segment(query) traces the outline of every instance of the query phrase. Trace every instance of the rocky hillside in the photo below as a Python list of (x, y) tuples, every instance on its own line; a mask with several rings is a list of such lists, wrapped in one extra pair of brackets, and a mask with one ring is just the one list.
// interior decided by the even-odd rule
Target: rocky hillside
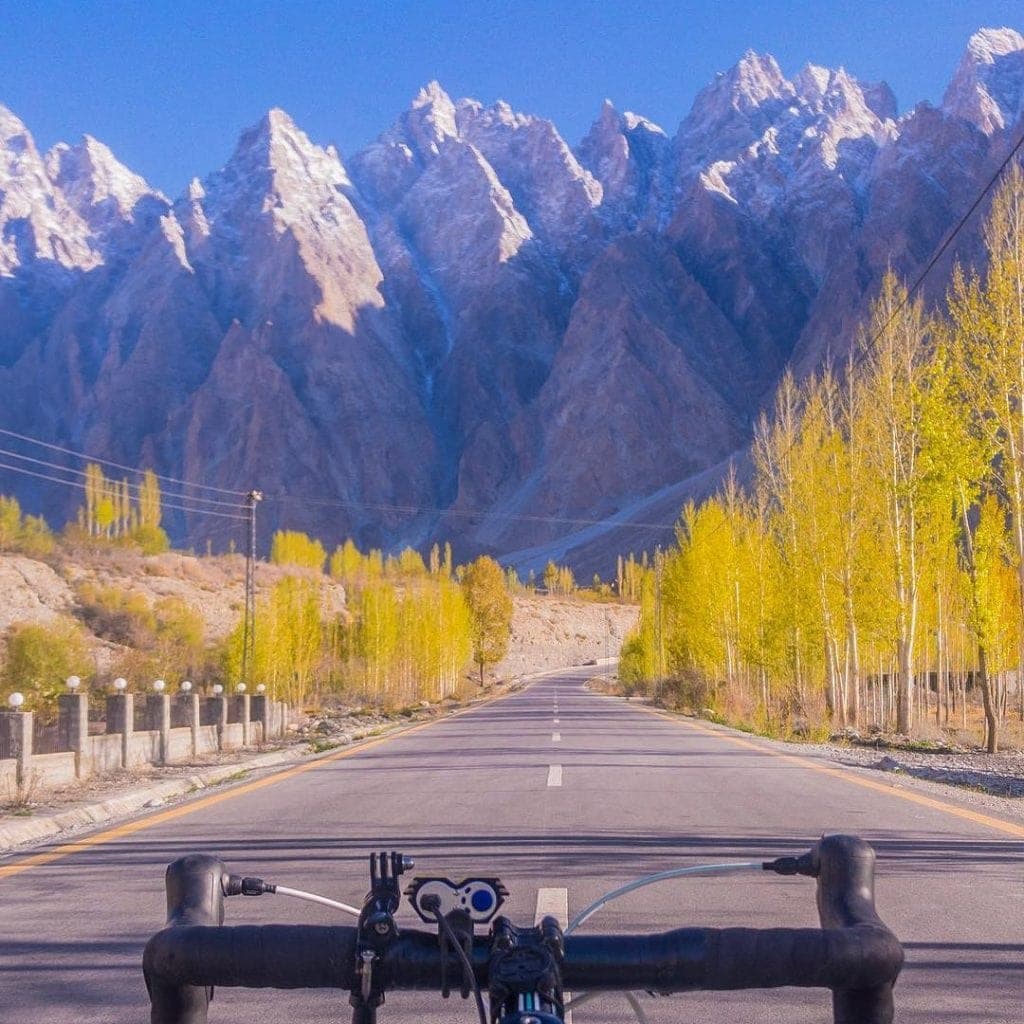
[[(673, 133), (607, 102), (575, 150), (545, 119), (469, 99), (454, 99), (430, 82), (378, 141), (347, 159), (313, 142), (282, 110), (272, 110), (241, 137), (229, 162), (171, 202), (126, 167), (97, 139), (38, 152), (28, 127), (0, 107), (0, 427), (191, 482), (224, 488), (228, 506), (252, 487), (262, 488), (261, 540), (280, 525), (309, 530), (331, 543), (351, 534), (365, 547), (453, 538), (460, 559), (480, 549), (515, 555), (553, 544), (579, 565), (596, 549), (648, 547), (665, 537), (637, 524), (672, 522), (681, 492), (748, 442), (752, 422), (788, 364), (804, 372), (848, 347), (865, 304), (886, 266), (913, 276), (988, 179), (1016, 137), (1024, 103), (1024, 38), (1009, 28), (973, 35), (941, 105), (920, 104), (902, 115), (888, 86), (811, 64), (788, 78), (771, 56), (749, 52), (702, 91)], [(18, 455), (78, 466), (69, 456), (7, 437), (0, 488), (58, 520), (79, 500), (74, 477)], [(223, 549), (239, 529), (184, 483), (165, 515), (174, 537)], [(976, 253), (977, 224), (960, 238), (959, 255)]]
[[(15, 623), (51, 624), (62, 617), (73, 617), (79, 612), (77, 593), (84, 582), (142, 597), (151, 606), (163, 598), (176, 597), (202, 616), (207, 642), (222, 640), (241, 618), (244, 599), (244, 561), (238, 556), (201, 558), (175, 553), (144, 557), (125, 549), (51, 563), (16, 554), (0, 554), (0, 591), (5, 597), (0, 609), (0, 652), (5, 632)], [(516, 595), (508, 657), (494, 669), (497, 677), (509, 679), (537, 671), (583, 664), (617, 656), (623, 637), (636, 620), (637, 606), (542, 595)], [(256, 575), (257, 596), (268, 592), (281, 577), (297, 570), (259, 562)], [(100, 669), (104, 671), (121, 650), (114, 644), (91, 635), (87, 640)], [(342, 611), (346, 605), (344, 587), (325, 577), (323, 599), (331, 610)]]

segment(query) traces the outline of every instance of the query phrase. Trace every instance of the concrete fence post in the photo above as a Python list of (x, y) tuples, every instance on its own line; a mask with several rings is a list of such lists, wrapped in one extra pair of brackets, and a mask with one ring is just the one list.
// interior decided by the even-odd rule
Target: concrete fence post
[(250, 705), (251, 719), (262, 724), (261, 742), (266, 743), (271, 739), (270, 724), (270, 700), (266, 695), (260, 694), (252, 697)]
[(181, 693), (176, 698), (185, 709), (191, 735), (191, 756), (193, 760), (199, 755), (199, 737), (201, 722), (201, 713), (200, 696), (195, 693)]
[(107, 718), (106, 725), (107, 734), (120, 733), (121, 737), (121, 768), (127, 768), (129, 763), (131, 744), (134, 728), (134, 694), (127, 692), (107, 696), (106, 709)]
[(169, 762), (170, 744), (171, 712), (170, 695), (161, 693), (147, 695), (146, 700), (148, 726), (151, 730), (159, 732), (159, 762), (162, 766)]
[(216, 725), (218, 751), (224, 750), (224, 741), (226, 729), (228, 722), (228, 701), (225, 696), (220, 695), (209, 698), (214, 721)]
[(88, 694), (75, 692), (58, 695), (60, 740), (62, 749), (75, 753), (75, 777), (80, 779), (89, 775), (92, 769), (89, 746)]
[(242, 744), (244, 748), (250, 746), (251, 736), (250, 718), (251, 710), (251, 695), (247, 693), (233, 695), (235, 716), (242, 726)]
[(2, 710), (0, 714), (0, 727), (6, 731), (9, 748), (13, 750), (16, 766), (16, 783), (19, 788), (26, 786), (30, 778), (30, 771), (33, 743), (33, 712)]

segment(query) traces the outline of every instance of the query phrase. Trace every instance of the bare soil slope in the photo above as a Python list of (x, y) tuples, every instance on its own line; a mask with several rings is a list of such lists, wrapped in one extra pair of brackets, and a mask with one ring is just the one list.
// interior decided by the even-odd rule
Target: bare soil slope
[[(86, 581), (143, 595), (150, 603), (171, 595), (184, 601), (202, 616), (208, 641), (218, 641), (229, 633), (241, 617), (244, 599), (244, 560), (240, 555), (201, 558), (173, 551), (152, 557), (115, 549), (47, 563), (20, 555), (0, 554), (0, 637), (14, 622), (49, 623), (59, 616), (75, 614), (75, 586)], [(625, 632), (636, 621), (636, 606), (593, 603), (574, 598), (524, 594), (516, 596), (509, 654), (493, 674), (507, 678), (616, 656)], [(260, 562), (256, 568), (257, 593), (268, 591), (283, 575), (303, 571)], [(323, 576), (325, 598), (336, 612), (345, 609), (345, 587)], [(110, 648), (110, 644), (95, 638), (96, 652)]]

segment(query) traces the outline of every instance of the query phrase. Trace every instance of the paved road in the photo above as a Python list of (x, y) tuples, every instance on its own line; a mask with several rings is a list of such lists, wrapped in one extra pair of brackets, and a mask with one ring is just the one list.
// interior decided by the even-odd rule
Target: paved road
[[(417, 857), (417, 870), (440, 874), (500, 873), (512, 893), (508, 913), (532, 921), (540, 888), (566, 888), (570, 915), (613, 886), (642, 873), (710, 861), (762, 858), (804, 849), (823, 832), (856, 832), (874, 842), (880, 854), (878, 909), (907, 946), (908, 963), (897, 990), (900, 1022), (1018, 1024), (1024, 1021), (1024, 840), (978, 820), (951, 793), (947, 807), (910, 802), (882, 784), (857, 784), (864, 776), (783, 758), (753, 742), (666, 719), (581, 689), (586, 672), (544, 678), (522, 693), (264, 785), (181, 812), (152, 814), (146, 826), (46, 864), (13, 858), (0, 861), (0, 873), (23, 862), (27, 869), (0, 879), (0, 1023), (90, 1024), (149, 1020), (139, 961), (144, 940), (163, 922), (163, 866), (184, 852), (202, 849), (220, 853), (234, 869), (357, 903), (366, 889), (365, 858), (368, 850), (392, 846)], [(812, 881), (753, 874), (671, 882), (643, 890), (608, 908), (584, 927), (608, 930), (660, 930), (683, 925), (816, 925)], [(782, 990), (768, 993), (696, 994), (646, 1002), (651, 1021), (803, 1024), (830, 1019), (826, 992)], [(345, 994), (220, 991), (211, 1010), (211, 1023), (347, 1021)], [(278, 897), (228, 901), (228, 921), (338, 923), (332, 912)], [(380, 1020), (474, 1021), (472, 1005), (401, 993), (391, 998)], [(577, 1012), (577, 1022), (630, 1020), (623, 998), (611, 995)]]

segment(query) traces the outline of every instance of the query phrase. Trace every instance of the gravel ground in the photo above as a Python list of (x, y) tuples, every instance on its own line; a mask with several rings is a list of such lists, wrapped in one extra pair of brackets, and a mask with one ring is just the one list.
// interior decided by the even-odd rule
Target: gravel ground
[(895, 748), (881, 749), (866, 746), (828, 743), (819, 745), (799, 745), (804, 750), (818, 749), (833, 760), (846, 764), (876, 769), (883, 772), (900, 773), (919, 779), (964, 787), (1004, 797), (1024, 798), (1024, 754), (1017, 752), (990, 754), (978, 751), (958, 752), (922, 752)]
[[(1018, 752), (990, 755), (982, 751), (924, 752), (832, 742), (824, 743), (789, 742), (757, 736), (758, 741), (781, 751), (798, 756), (821, 757), (886, 780), (896, 788), (909, 787), (941, 797), (955, 789), (960, 799), (978, 808), (983, 808), (1001, 817), (1024, 820), (1024, 755)], [(704, 725), (743, 737), (750, 734), (701, 720)]]

